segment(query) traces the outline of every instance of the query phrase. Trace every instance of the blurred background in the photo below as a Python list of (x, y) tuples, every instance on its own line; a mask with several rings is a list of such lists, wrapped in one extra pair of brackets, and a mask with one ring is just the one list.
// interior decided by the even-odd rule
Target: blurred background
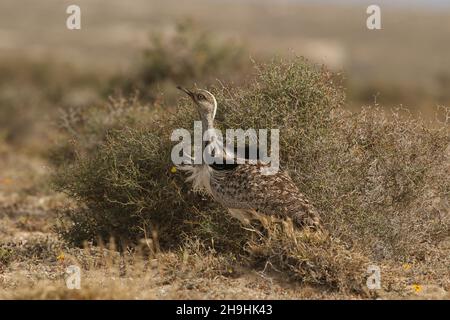
[[(299, 54), (342, 74), (349, 108), (359, 108), (364, 105), (377, 103), (385, 107), (404, 106), (425, 117), (433, 117), (436, 105), (448, 105), (450, 101), (450, 2), (443, 0), (377, 1), (381, 8), (382, 30), (367, 30), (366, 25), (368, 1), (336, 0), (309, 1), (303, 0), (218, 0), (162, 1), (136, 0), (128, 2), (116, 0), (41, 1), (23, 0), (3, 0), (0, 4), (0, 140), (7, 144), (43, 147), (36, 142), (53, 135), (51, 121), (60, 109), (90, 105), (104, 101), (108, 96), (120, 93), (126, 95), (139, 90), (141, 97), (152, 102), (163, 100), (173, 105), (175, 95), (174, 84), (217, 84), (217, 79), (239, 83), (251, 75), (251, 60), (262, 61), (278, 56), (289, 58)], [(66, 25), (66, 7), (74, 3), (81, 7), (81, 30), (67, 30)]]

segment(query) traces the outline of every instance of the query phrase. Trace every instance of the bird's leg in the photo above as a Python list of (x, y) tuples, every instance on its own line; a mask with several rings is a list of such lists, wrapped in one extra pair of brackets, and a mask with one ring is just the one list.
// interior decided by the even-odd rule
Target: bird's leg
[(255, 210), (249, 209), (233, 209), (229, 208), (228, 210), (233, 217), (239, 220), (244, 227), (244, 229), (255, 232), (259, 237), (265, 237), (267, 234), (267, 226), (269, 222), (265, 216), (258, 214)]
[(252, 224), (250, 223), (252, 218), (246, 210), (239, 209), (235, 209), (229, 208), (228, 210), (231, 215), (235, 218), (239, 220), (242, 224), (246, 226), (250, 226)]

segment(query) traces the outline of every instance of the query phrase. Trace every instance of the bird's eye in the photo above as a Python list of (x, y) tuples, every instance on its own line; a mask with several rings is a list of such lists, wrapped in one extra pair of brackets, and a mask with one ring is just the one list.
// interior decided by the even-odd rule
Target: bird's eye
[(206, 97), (202, 94), (198, 94), (197, 97), (198, 100), (206, 100)]

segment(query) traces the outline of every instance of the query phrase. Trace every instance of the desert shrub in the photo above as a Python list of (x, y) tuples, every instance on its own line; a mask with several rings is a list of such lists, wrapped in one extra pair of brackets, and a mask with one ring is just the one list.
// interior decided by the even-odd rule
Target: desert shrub
[(108, 102), (88, 107), (76, 107), (61, 109), (57, 122), (58, 132), (56, 142), (51, 150), (49, 150), (48, 157), (51, 163), (58, 167), (74, 161), (77, 156), (82, 157), (88, 154), (95, 153), (98, 149), (106, 140), (107, 134), (114, 130), (126, 127), (135, 127), (156, 117), (156, 109), (140, 102), (135, 94), (127, 99), (121, 96), (117, 97), (110, 97)]
[[(226, 236), (225, 231), (230, 225), (230, 218), (224, 216), (222, 211), (211, 205), (209, 200), (200, 195), (192, 194), (179, 173), (172, 173), (173, 167), (170, 160), (171, 144), (170, 137), (173, 120), (160, 115), (162, 111), (157, 107), (144, 107), (134, 100), (127, 103), (114, 102), (102, 111), (85, 110), (88, 116), (81, 122), (76, 121), (80, 134), (73, 134), (72, 153), (74, 158), (61, 163), (53, 180), (57, 189), (67, 193), (84, 205), (77, 210), (65, 212), (58, 228), (65, 238), (71, 242), (80, 245), (84, 241), (108, 240), (112, 236), (120, 243), (131, 243), (147, 237), (151, 239), (156, 237), (162, 248), (178, 247), (187, 234), (194, 234), (210, 242), (216, 235), (223, 235), (215, 239), (215, 246), (233, 243)], [(237, 223), (231, 223), (231, 228), (239, 229)], [(67, 152), (55, 150), (56, 155)], [(97, 113), (100, 117), (92, 117), (92, 112)], [(80, 136), (87, 140), (75, 140)]]
[[(155, 33), (151, 36), (149, 47), (144, 50), (143, 54), (134, 67), (134, 71), (125, 75), (118, 75), (112, 82), (112, 86), (120, 89), (126, 94), (132, 92), (137, 89), (144, 97), (153, 101), (157, 99), (159, 91), (163, 90), (166, 101), (176, 94), (175, 85), (190, 85), (194, 82), (204, 86), (216, 82), (216, 78), (236, 80), (250, 68), (244, 68), (250, 64), (244, 53), (246, 49), (231, 40), (225, 40), (221, 41), (213, 38), (212, 34), (201, 29), (192, 20), (185, 20), (176, 24), (175, 29), (171, 34)], [(170, 102), (176, 102), (173, 98)]]
[(33, 60), (21, 57), (17, 58), (7, 57), (0, 64), (0, 134), (7, 143), (14, 145), (24, 145), (41, 148), (45, 145), (42, 141), (52, 134), (47, 122), (61, 107), (90, 104), (98, 98), (95, 89), (101, 87), (98, 75), (90, 72), (82, 72), (74, 66), (53, 61)]
[(175, 128), (191, 128), (197, 114), (191, 102), (185, 97), (175, 113), (158, 112), (141, 124), (123, 123), (123, 129), (109, 130), (103, 143), (84, 155), (77, 154), (75, 161), (58, 172), (55, 178), (57, 187), (79, 201), (81, 209), (62, 216), (59, 232), (66, 239), (74, 243), (113, 236), (121, 241), (135, 242), (142, 238), (153, 238), (164, 249), (182, 246), (187, 237), (195, 237), (206, 247), (214, 247), (220, 252), (233, 252), (252, 265), (264, 268), (269, 264), (277, 270), (308, 283), (325, 284), (335, 288), (357, 290), (363, 265), (367, 260), (425, 261), (426, 255), (440, 255), (440, 259), (447, 259), (443, 253), (429, 250), (448, 237), (449, 224), (447, 202), (450, 183), (448, 172), (448, 122), (432, 127), (421, 121), (395, 112), (389, 115), (375, 106), (353, 114), (342, 109), (345, 98), (336, 76), (300, 58), (289, 61), (276, 60), (267, 64), (257, 66), (254, 80), (241, 87), (225, 86), (211, 88), (219, 103), (217, 126), (221, 128), (280, 128), (280, 147), (282, 164), (300, 188), (318, 209), (329, 235), (322, 238), (300, 232), (289, 233), (283, 228), (270, 225), (266, 236), (254, 239), (254, 232), (242, 229), (222, 208), (203, 195), (193, 194), (180, 172), (172, 172), (170, 133)]
[[(450, 141), (448, 123), (432, 126), (402, 110), (386, 111), (378, 107), (367, 107), (362, 112), (351, 113), (343, 110), (344, 96), (335, 76), (300, 59), (293, 62), (282, 62), (276, 61), (261, 68), (255, 80), (247, 87), (229, 89), (223, 88), (218, 91), (219, 113), (223, 112), (223, 127), (280, 128), (280, 149), (282, 162), (298, 185), (322, 212), (322, 218), (330, 231), (349, 245), (358, 246), (373, 258), (389, 258), (406, 259), (423, 256), (429, 248), (429, 244), (435, 245), (448, 235), (448, 219), (441, 219), (447, 214), (442, 204), (448, 201), (448, 191), (450, 180), (448, 174), (448, 150)], [(433, 207), (436, 202), (441, 204)]]
[(447, 123), (434, 128), (404, 112), (397, 110), (389, 113), (373, 106), (355, 114), (342, 113), (337, 119), (330, 152), (322, 160), (328, 164), (323, 173), (322, 188), (312, 184), (318, 196), (316, 202), (329, 213), (326, 218), (333, 233), (347, 242), (362, 247), (374, 260), (391, 259), (402, 261), (424, 260), (430, 251), (448, 236), (449, 225), (448, 214), (448, 192), (450, 185), (448, 173), (448, 149), (450, 140)]

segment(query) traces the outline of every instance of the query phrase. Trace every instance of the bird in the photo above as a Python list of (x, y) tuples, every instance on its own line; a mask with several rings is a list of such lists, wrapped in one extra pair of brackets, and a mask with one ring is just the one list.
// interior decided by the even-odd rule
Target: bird
[[(244, 225), (250, 225), (253, 220), (267, 221), (267, 217), (284, 220), (291, 219), (295, 227), (300, 229), (309, 228), (315, 230), (321, 229), (321, 221), (317, 210), (310, 202), (305, 195), (301, 193), (286, 171), (280, 170), (271, 175), (263, 174), (261, 169), (268, 165), (257, 159), (254, 161), (246, 161), (242, 164), (232, 163), (219, 164), (215, 163), (211, 164), (184, 165), (179, 168), (191, 174), (185, 181), (193, 183), (193, 190), (205, 192), (215, 201), (225, 207), (232, 216), (236, 218)], [(214, 128), (214, 121), (217, 109), (217, 101), (213, 94), (207, 90), (195, 88), (190, 90), (179, 86), (176, 87), (188, 95), (194, 103), (201, 119), (203, 131)]]

